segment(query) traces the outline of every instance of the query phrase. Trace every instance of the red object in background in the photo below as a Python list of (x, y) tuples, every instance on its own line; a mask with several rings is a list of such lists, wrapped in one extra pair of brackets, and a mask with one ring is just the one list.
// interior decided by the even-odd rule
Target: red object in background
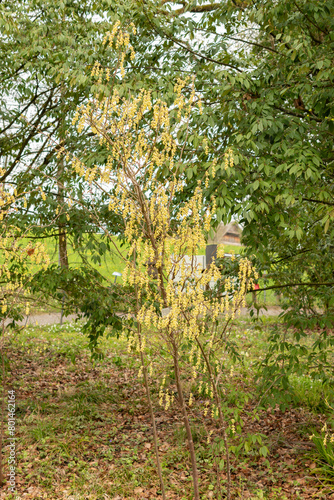
[(27, 252), (27, 253), (29, 256), (33, 254), (35, 250), (33, 247), (32, 249), (28, 249)]
[(254, 290), (258, 290), (260, 288), (259, 285), (260, 284), (255, 284), (254, 286)]

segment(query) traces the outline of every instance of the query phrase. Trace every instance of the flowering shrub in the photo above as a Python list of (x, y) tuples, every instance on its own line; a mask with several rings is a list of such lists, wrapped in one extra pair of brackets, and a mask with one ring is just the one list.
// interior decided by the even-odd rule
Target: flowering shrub
[[(134, 301), (128, 302), (122, 333), (128, 340), (128, 350), (136, 352), (142, 361), (139, 375), (144, 377), (152, 419), (158, 468), (164, 499), (165, 495), (160, 466), (154, 416), (149, 387), (152, 380), (156, 378), (154, 359), (148, 358), (148, 349), (157, 346), (158, 353), (165, 352), (172, 362), (177, 391), (177, 398), (183, 417), (191, 457), (195, 500), (199, 498), (198, 473), (188, 411), (197, 395), (203, 394), (207, 400), (205, 413), (218, 418), (225, 445), (228, 477), (227, 494), (230, 499), (229, 487), (230, 481), (226, 426), (221, 407), (220, 371), (224, 368), (215, 353), (220, 349), (226, 348), (226, 327), (245, 302), (245, 295), (252, 287), (257, 276), (248, 259), (240, 259), (238, 270), (238, 280), (234, 280), (229, 276), (223, 278), (224, 297), (219, 295), (212, 284), (222, 280), (221, 271), (214, 262), (205, 269), (200, 269), (196, 257), (199, 248), (205, 245), (207, 235), (216, 217), (215, 198), (205, 199), (203, 192), (218, 164), (213, 159), (204, 179), (199, 179), (192, 195), (180, 203), (186, 183), (186, 166), (181, 159), (187, 141), (180, 143), (178, 133), (181, 127), (188, 131), (190, 114), (195, 107), (201, 111), (200, 99), (196, 97), (193, 79), (178, 79), (174, 87), (175, 97), (171, 107), (159, 99), (153, 100), (151, 91), (139, 90), (137, 94), (121, 97), (121, 92), (112, 82), (124, 75), (124, 62), (128, 51), (133, 59), (130, 35), (117, 24), (105, 39), (111, 48), (119, 52), (119, 64), (112, 72), (94, 64), (93, 74), (97, 79), (95, 94), (86, 104), (79, 107), (73, 121), (78, 123), (78, 132), (88, 126), (108, 152), (108, 159), (104, 165), (87, 167), (77, 158), (73, 157), (72, 168), (95, 187), (109, 193), (109, 210), (117, 214), (123, 221), (125, 238), (129, 247), (123, 252), (115, 247), (125, 262), (123, 284), (133, 291)], [(166, 385), (166, 373), (160, 382), (159, 401), (167, 410), (174, 403), (174, 393)], [(189, 374), (189, 386), (197, 384), (197, 394), (185, 389), (182, 373)], [(223, 163), (223, 169), (233, 162), (232, 151), (227, 151)], [(108, 92), (99, 93), (104, 78), (111, 87)], [(207, 150), (206, 141), (203, 137), (202, 150)]]

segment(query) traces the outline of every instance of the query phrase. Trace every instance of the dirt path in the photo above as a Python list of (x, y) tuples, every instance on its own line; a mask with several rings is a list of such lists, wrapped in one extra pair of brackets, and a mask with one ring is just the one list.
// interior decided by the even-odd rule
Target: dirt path
[[(267, 311), (263, 308), (261, 308), (259, 312), (259, 316), (264, 316), (268, 317), (271, 316), (277, 316), (284, 311), (283, 310), (280, 306), (267, 306)], [(241, 314), (246, 316), (249, 315), (250, 309), (247, 307), (241, 309)], [(256, 317), (257, 312), (254, 308), (254, 314)]]
[[(36, 324), (40, 325), (59, 324), (61, 317), (61, 313), (52, 312), (50, 313), (45, 313), (41, 314), (31, 315), (27, 317), (23, 320), (17, 323), (21, 326), (32, 325), (36, 325)], [(71, 315), (63, 317), (63, 322), (68, 321), (66, 322), (73, 321), (78, 316), (72, 313)], [(9, 321), (5, 322), (8, 323)]]

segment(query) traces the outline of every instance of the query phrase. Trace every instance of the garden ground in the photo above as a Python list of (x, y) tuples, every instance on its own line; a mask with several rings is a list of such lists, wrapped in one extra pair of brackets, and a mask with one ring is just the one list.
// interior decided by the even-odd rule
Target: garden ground
[[(150, 420), (142, 381), (138, 377), (139, 363), (135, 356), (129, 357), (125, 343), (111, 337), (102, 341), (99, 347), (105, 358), (94, 362), (87, 347), (87, 339), (81, 334), (81, 323), (49, 326), (28, 326), (19, 335), (8, 338), (7, 351), (10, 363), (8, 386), (16, 391), (17, 491), (23, 499), (128, 500), (161, 498), (156, 472)], [(324, 393), (322, 387), (305, 376), (294, 379), (294, 396), (290, 407), (283, 412), (277, 406), (263, 409), (254, 383), (255, 363), (263, 354), (269, 329), (276, 319), (264, 318), (260, 329), (247, 318), (239, 318), (232, 332), (242, 356), (242, 362), (227, 366), (225, 384), (227, 405), (232, 411), (239, 407), (244, 426), (230, 443), (237, 444), (248, 436), (251, 444), (232, 457), (232, 498), (247, 499), (334, 499), (333, 490), (314, 472), (317, 467), (317, 456), (309, 436), (315, 429), (319, 430), (327, 419), (324, 396), (332, 398), (332, 393)], [(180, 412), (176, 404), (166, 410), (158, 405), (158, 387), (152, 380), (152, 391), (159, 438), (159, 447), (168, 499), (190, 500), (192, 496), (190, 464)], [(204, 402), (197, 398), (192, 407), (192, 420), (200, 477), (201, 498), (215, 498), (213, 491), (217, 480), (216, 461), (212, 445), (207, 444), (209, 433), (213, 444), (219, 433), (216, 420), (204, 415)], [(224, 492), (226, 476), (223, 466), (218, 473)], [(270, 451), (266, 457), (258, 451), (263, 445)], [(13, 498), (5, 485), (2, 498)]]

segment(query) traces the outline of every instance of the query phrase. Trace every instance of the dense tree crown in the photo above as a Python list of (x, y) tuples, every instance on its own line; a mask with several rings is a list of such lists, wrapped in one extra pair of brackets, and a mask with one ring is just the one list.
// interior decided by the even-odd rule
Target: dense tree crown
[[(199, 136), (207, 137), (210, 151), (219, 157), (229, 147), (234, 150), (234, 166), (225, 170), (223, 162), (217, 165), (215, 180), (210, 185), (209, 195), (214, 193), (219, 207), (218, 213), (224, 220), (236, 215), (244, 226), (244, 242), (270, 272), (279, 285), (309, 283), (314, 297), (319, 293), (322, 297), (322, 303), (327, 305), (333, 284), (333, 138), (334, 126), (333, 95), (333, 6), (331, 2), (224, 2), (211, 4), (202, 2), (164, 2), (160, 5), (147, 2), (142, 3), (136, 19), (141, 28), (137, 41), (136, 51), (140, 54), (136, 60), (158, 87), (168, 95), (171, 82), (176, 75), (196, 74), (196, 88), (202, 95), (203, 115), (194, 117), (187, 154), (191, 163), (188, 170), (189, 188), (208, 166), (199, 147)], [(302, 285), (297, 307), (304, 305), (301, 301), (308, 287)], [(194, 154), (198, 160), (193, 164)]]
[[(74, 235), (76, 243), (85, 231), (95, 232), (97, 228), (92, 219), (84, 215), (87, 204), (92, 208), (92, 196), (87, 196), (87, 183), (69, 168), (67, 157), (56, 155), (64, 145), (88, 166), (106, 164), (107, 151), (88, 130), (79, 135), (71, 123), (76, 108), (87, 101), (90, 88), (102, 97), (108, 94), (108, 87), (90, 74), (97, 59), (103, 70), (110, 73), (121, 96), (142, 88), (152, 91), (153, 102), (161, 97), (171, 106), (174, 86), (178, 78), (187, 83), (190, 95), (190, 82), (194, 76), (196, 92), (201, 98), (201, 109), (193, 113), (190, 122), (179, 126), (178, 140), (188, 142), (182, 154), (186, 164), (187, 186), (179, 196), (182, 204), (194, 191), (197, 180), (213, 170), (212, 159), (217, 158), (206, 194), (207, 199), (214, 195), (217, 205), (217, 221), (237, 217), (243, 225), (243, 240), (250, 254), (256, 256), (258, 269), (270, 275), (273, 287), (281, 287), (297, 310), (316, 315), (317, 305), (329, 313), (333, 306), (333, 222), (334, 210), (333, 187), (333, 135), (334, 131), (333, 90), (333, 4), (329, 1), (240, 2), (236, 1), (210, 2), (97, 1), (78, 2), (74, 0), (50, 2), (32, 0), (16, 2), (15, 8), (11, 2), (1, 2), (2, 36), (1, 101), (3, 120), (0, 153), (8, 159), (0, 179), (15, 186), (20, 194), (29, 186), (27, 208), (22, 201), (20, 224), (33, 220), (44, 222), (55, 219), (48, 232), (57, 235)], [(116, 20), (125, 26), (135, 23), (137, 34), (130, 34), (135, 56), (121, 61), (118, 53), (100, 43)], [(122, 229), (119, 219), (107, 210), (107, 200), (103, 195), (95, 202), (111, 232), (120, 233)], [(226, 150), (233, 151), (233, 160), (225, 167)], [(169, 176), (163, 163), (159, 168), (159, 176)], [(79, 202), (68, 207), (67, 193)], [(44, 202), (37, 187), (42, 187), (47, 196)], [(8, 106), (8, 95), (16, 102), (12, 108)], [(60, 217), (49, 217), (57, 211)]]

